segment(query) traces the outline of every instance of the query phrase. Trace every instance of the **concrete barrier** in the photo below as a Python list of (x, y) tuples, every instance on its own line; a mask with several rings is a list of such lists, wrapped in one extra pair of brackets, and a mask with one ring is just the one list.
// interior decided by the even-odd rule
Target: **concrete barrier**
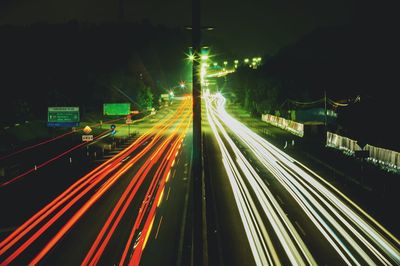
[[(396, 151), (391, 150), (373, 146), (369, 144), (367, 144), (364, 149), (365, 150), (369, 151), (369, 156), (367, 160), (384, 166), (395, 170), (400, 172), (400, 153)], [(357, 143), (357, 141), (331, 132), (327, 132), (326, 146), (334, 148), (345, 151), (349, 154), (354, 155), (356, 151), (362, 150), (360, 146)]]
[(265, 122), (273, 125), (288, 131), (297, 136), (302, 137), (304, 136), (304, 125), (300, 123), (280, 117), (268, 114), (263, 114), (261, 118), (261, 120)]

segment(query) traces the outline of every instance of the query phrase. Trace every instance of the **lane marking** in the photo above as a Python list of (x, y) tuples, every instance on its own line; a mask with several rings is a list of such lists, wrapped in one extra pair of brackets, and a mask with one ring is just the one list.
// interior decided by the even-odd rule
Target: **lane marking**
[(275, 197), (282, 203), (280, 204), (284, 204), (284, 203), (280, 197), (278, 196)]
[(172, 179), (173, 179), (176, 174), (176, 170), (175, 168), (173, 172)]
[(163, 216), (161, 216), (158, 226), (157, 231), (155, 237), (155, 239), (157, 239), (159, 231), (163, 218)]
[(305, 231), (304, 231), (297, 221), (295, 221), (295, 223), (301, 232), (304, 236), (306, 235)]
[(166, 200), (167, 201), (169, 197), (171, 189), (171, 187), (169, 187), (167, 195)]

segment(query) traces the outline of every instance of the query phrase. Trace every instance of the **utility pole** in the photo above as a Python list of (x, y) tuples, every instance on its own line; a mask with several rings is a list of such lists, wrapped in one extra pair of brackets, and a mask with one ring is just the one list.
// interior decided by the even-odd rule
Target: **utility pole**
[(201, 15), (200, 17), (201, 7), (200, 0), (192, 0), (192, 40), (193, 54), (194, 56), (192, 72), (193, 85), (192, 89), (193, 111), (193, 142), (192, 165), (193, 204), (193, 221), (192, 225), (193, 231), (192, 247), (193, 253), (193, 260), (194, 265), (207, 265), (208, 260), (207, 255), (206, 237), (205, 214), (203, 211), (203, 206), (205, 203), (205, 199), (203, 194), (204, 188), (203, 162), (202, 151), (201, 113), (201, 86), (199, 74), (200, 59), (201, 39)]

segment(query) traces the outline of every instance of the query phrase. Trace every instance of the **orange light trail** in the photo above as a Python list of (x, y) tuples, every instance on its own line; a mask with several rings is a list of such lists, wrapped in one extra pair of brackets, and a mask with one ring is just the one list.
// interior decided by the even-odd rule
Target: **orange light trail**
[[(153, 202), (159, 202), (160, 199), (165, 186), (166, 181), (171, 169), (173, 161), (175, 160), (175, 157), (171, 157), (170, 155), (175, 154), (179, 150), (179, 146), (181, 143), (186, 133), (186, 131), (190, 124), (190, 119), (185, 127), (186, 129), (182, 133), (175, 141), (169, 151), (169, 155), (162, 161), (165, 165), (162, 177), (159, 184), (157, 193)], [(157, 204), (153, 204), (150, 210), (142, 230), (142, 235), (147, 235), (146, 239), (150, 233), (151, 227), (155, 217), (157, 206)], [(142, 238), (141, 238), (130, 259), (129, 265), (139, 265), (143, 249), (144, 249), (145, 243)], [(119, 265), (124, 265), (129, 249), (131, 246), (134, 234), (137, 229), (134, 225), (124, 251), (123, 255), (120, 261)], [(139, 216), (135, 222), (135, 224), (140, 223), (143, 218)], [(143, 214), (145, 212), (142, 210)]]
[[(161, 157), (171, 142), (176, 136), (177, 131), (182, 128), (182, 123), (157, 149), (151, 156), (151, 159), (146, 161), (133, 178), (121, 197), (101, 230), (99, 234), (85, 258), (82, 265), (93, 265), (97, 264), (109, 241), (119, 223), (133, 199), (148, 173)], [(133, 234), (146, 211), (149, 204), (151, 196), (158, 182), (157, 175), (158, 177), (163, 169), (162, 165), (157, 170), (155, 175), (151, 182), (150, 186), (138, 214), (138, 217), (134, 225)], [(191, 112), (188, 112), (184, 118), (190, 121), (191, 116)], [(104, 239), (100, 246), (100, 241), (104, 238)], [(110, 223), (114, 220), (112, 227)], [(108, 235), (104, 235), (108, 230)], [(117, 217), (116, 216), (119, 210), (120, 211)], [(174, 148), (177, 145), (173, 145)], [(123, 254), (126, 254), (125, 250)]]
[[(83, 142), (65, 151), (60, 154), (55, 156), (47, 161), (17, 176), (8, 181), (4, 182), (5, 183), (0, 184), (0, 188), (8, 185), (15, 182), (16, 181), (29, 174), (36, 171), (41, 168), (45, 166), (71, 152), (74, 150), (75, 150), (88, 144), (85, 142)], [(93, 139), (97, 139), (106, 134), (110, 132), (110, 130), (109, 130), (100, 134)]]
[[(11, 157), (18, 154), (32, 149), (43, 145), (49, 143), (67, 136), (72, 134), (83, 130), (83, 128), (80, 129), (64, 133), (60, 135), (50, 139), (45, 140), (36, 144), (34, 144), (30, 146), (25, 147), (19, 150), (13, 152), (4, 156), (0, 157), (0, 160), (3, 160)], [(119, 118), (113, 120), (105, 121), (104, 124), (112, 123), (113, 122), (124, 119), (125, 118)], [(101, 124), (99, 123), (96, 124), (91, 126), (91, 127), (95, 127)]]
[[(13, 248), (14, 252), (5, 259), (1, 264), (9, 264), (24, 251), (58, 220), (74, 205), (85, 196), (86, 196), (103, 182), (101, 186), (81, 208), (68, 221), (32, 261), (31, 264), (35, 264), (41, 260), (47, 253), (62, 237), (86, 212), (120, 177), (124, 173), (156, 144), (160, 137), (171, 124), (172, 122), (166, 123), (172, 115), (170, 115), (155, 125), (141, 136), (133, 143), (118, 154), (107, 161), (80, 179), (72, 185), (64, 192), (38, 212), (1, 242), (0, 243), (0, 256), (4, 255)], [(123, 159), (151, 138), (155, 129), (157, 133), (146, 147), (107, 180), (103, 181), (121, 164)], [(47, 218), (47, 222), (39, 228), (26, 240), (15, 249), (14, 246), (25, 236), (29, 233), (32, 233), (37, 226), (45, 221)], [(175, 116), (177, 118), (184, 109), (185, 105), (182, 105)]]

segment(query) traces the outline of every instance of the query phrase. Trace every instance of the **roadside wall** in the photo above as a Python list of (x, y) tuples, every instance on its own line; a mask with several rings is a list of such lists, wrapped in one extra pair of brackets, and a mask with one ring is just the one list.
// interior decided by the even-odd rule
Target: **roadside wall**
[[(364, 149), (369, 151), (369, 157), (366, 159), (374, 163), (377, 163), (393, 169), (400, 170), (400, 153), (395, 151), (377, 147), (367, 144)], [(327, 136), (326, 145), (331, 147), (345, 151), (354, 156), (355, 151), (362, 150), (355, 140), (329, 132), (327, 132)]]
[(304, 136), (304, 125), (300, 123), (290, 120), (284, 119), (284, 118), (268, 114), (263, 114), (261, 118), (261, 120), (265, 122), (281, 128), (290, 132), (295, 135), (302, 137)]

